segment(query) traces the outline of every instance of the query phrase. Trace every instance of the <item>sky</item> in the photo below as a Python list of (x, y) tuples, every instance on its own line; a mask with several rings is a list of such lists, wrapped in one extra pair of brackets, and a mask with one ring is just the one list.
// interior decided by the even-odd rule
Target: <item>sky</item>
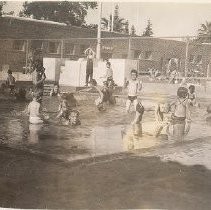
[[(182, 36), (190, 36), (197, 35), (197, 31), (200, 27), (200, 23), (205, 23), (205, 21), (211, 21), (211, 1), (206, 3), (194, 3), (194, 0), (188, 3), (170, 2), (113, 2), (102, 2), (102, 17), (108, 17), (112, 10), (112, 5), (119, 4), (119, 9), (120, 17), (127, 19), (132, 26), (132, 24), (135, 26), (137, 34), (141, 35), (143, 31), (147, 24), (147, 20), (150, 19), (151, 21), (154, 34), (155, 37)], [(23, 2), (17, 1), (9, 1), (4, 8), (6, 12), (13, 10), (17, 14), (21, 10)], [(89, 10), (86, 19), (87, 23), (97, 23), (98, 14), (98, 10), (96, 9), (94, 10)]]

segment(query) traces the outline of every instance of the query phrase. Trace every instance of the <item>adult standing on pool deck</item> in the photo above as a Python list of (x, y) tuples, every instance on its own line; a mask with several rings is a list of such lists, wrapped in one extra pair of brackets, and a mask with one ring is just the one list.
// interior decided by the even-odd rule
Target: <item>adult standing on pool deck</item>
[[(89, 48), (84, 51), (86, 52), (84, 52), (87, 57), (86, 72), (86, 86), (88, 86), (89, 81), (91, 81), (92, 81), (93, 77), (93, 65), (95, 54), (95, 52), (90, 48)], [(90, 80), (88, 79), (90, 78)]]

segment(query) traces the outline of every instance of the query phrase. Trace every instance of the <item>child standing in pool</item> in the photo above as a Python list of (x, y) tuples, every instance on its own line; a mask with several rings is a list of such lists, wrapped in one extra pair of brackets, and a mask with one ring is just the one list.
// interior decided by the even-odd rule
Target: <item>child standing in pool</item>
[(194, 85), (190, 85), (188, 89), (189, 90), (188, 95), (189, 102), (190, 106), (199, 106), (199, 105), (196, 101), (196, 97), (195, 86)]
[(43, 123), (43, 119), (42, 119), (40, 111), (41, 107), (40, 103), (41, 99), (41, 96), (39, 94), (35, 93), (33, 96), (33, 98), (32, 102), (29, 103), (27, 111), (29, 115), (29, 122), (32, 124), (39, 124)]
[[(188, 89), (184, 87), (179, 87), (177, 93), (177, 97), (176, 101), (171, 105), (173, 106), (174, 104), (174, 109), (171, 119), (170, 125), (172, 126), (173, 130), (173, 132), (171, 136), (175, 139), (173, 140), (182, 140), (185, 135), (189, 132), (190, 128), (191, 119), (190, 112), (188, 97)], [(167, 128), (167, 132), (169, 133), (169, 125)]]
[(136, 108), (138, 103), (137, 99), (138, 91), (141, 91), (142, 87), (142, 83), (139, 79), (138, 81), (138, 72), (134, 69), (132, 70), (131, 71), (131, 80), (129, 80), (127, 81), (125, 86), (128, 90), (128, 98), (126, 102), (126, 111), (129, 112), (131, 104), (133, 104), (136, 110)]

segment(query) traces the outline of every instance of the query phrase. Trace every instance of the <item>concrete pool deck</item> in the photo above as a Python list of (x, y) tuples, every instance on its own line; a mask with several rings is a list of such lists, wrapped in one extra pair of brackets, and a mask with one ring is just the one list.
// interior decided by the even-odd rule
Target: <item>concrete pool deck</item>
[[(0, 189), (0, 206), (4, 208), (51, 209), (151, 209), (194, 210), (210, 209), (211, 203), (210, 199), (211, 191), (211, 171), (202, 165), (186, 165), (173, 161), (162, 161), (158, 156), (167, 153), (173, 154), (178, 151), (178, 147), (175, 147), (172, 152), (168, 145), (167, 147), (158, 149), (147, 154), (146, 152), (124, 156), (117, 159), (107, 159), (103, 161), (84, 164), (72, 165), (46, 159), (26, 153), (18, 151), (11, 151), (0, 148), (0, 162), (1, 166), (0, 177), (1, 188)], [(188, 149), (187, 145), (182, 144), (179, 148), (184, 151)], [(200, 147), (200, 140), (197, 146)]]

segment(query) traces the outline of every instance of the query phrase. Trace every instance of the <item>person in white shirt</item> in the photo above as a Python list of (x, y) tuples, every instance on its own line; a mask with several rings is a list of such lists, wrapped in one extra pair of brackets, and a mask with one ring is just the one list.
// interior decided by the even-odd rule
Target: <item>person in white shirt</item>
[(133, 69), (132, 71), (131, 69), (131, 80), (129, 80), (127, 81), (125, 86), (128, 90), (128, 98), (126, 102), (126, 111), (129, 112), (131, 104), (133, 104), (135, 108), (135, 111), (138, 103), (137, 99), (138, 93), (138, 91), (141, 91), (142, 87), (142, 83), (139, 79), (138, 81), (138, 74), (137, 70)]
[(113, 71), (111, 67), (111, 64), (108, 60), (106, 63), (106, 71), (105, 75), (100, 78), (104, 78), (107, 82), (112, 81), (113, 81)]

